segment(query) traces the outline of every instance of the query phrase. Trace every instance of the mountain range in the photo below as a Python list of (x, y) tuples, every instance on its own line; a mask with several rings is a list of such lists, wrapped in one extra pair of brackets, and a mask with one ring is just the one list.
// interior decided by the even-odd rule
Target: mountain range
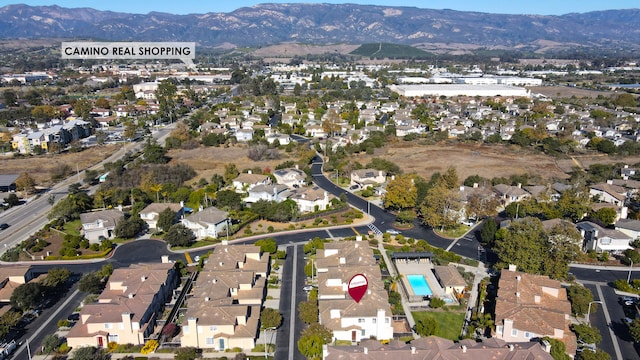
[(552, 43), (557, 47), (597, 47), (611, 49), (634, 49), (640, 47), (640, 9), (614, 10), (567, 14), (559, 16), (535, 15), (514, 15), (404, 7), (346, 4), (263, 4), (241, 8), (228, 13), (211, 13), (180, 15), (156, 12), (137, 14), (102, 11), (89, 8), (64, 8), (56, 5), (48, 6), (8, 5), (0, 8), (0, 39), (22, 39), (53, 38), (119, 41), (194, 41), (200, 46), (262, 46), (290, 42), (313, 44), (334, 44), (339, 43), (356, 44), (378, 42), (406, 44), (417, 46), (435, 43), (471, 44), (488, 48), (517, 48), (535, 51)]

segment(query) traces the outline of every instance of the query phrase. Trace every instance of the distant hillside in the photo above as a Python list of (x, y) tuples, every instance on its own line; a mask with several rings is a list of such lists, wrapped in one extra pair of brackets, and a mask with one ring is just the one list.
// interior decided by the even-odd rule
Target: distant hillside
[(264, 4), (241, 8), (229, 13), (216, 13), (177, 15), (165, 13), (131, 14), (83, 8), (66, 8), (55, 6), (8, 5), (0, 8), (0, 39), (30, 39), (45, 38), (89, 39), (119, 41), (195, 41), (200, 46), (263, 46), (282, 43), (335, 44), (391, 43), (412, 45), (443, 44), (471, 44), (487, 48), (514, 48), (532, 51), (547, 49), (545, 44), (553, 43), (558, 48), (579, 47), (587, 48), (632, 49), (640, 48), (640, 9), (600, 11), (581, 14), (575, 13), (559, 16), (492, 14), (486, 13), (385, 6), (345, 4), (300, 4)]
[(416, 48), (409, 45), (382, 43), (370, 43), (362, 45), (351, 53), (353, 55), (358, 55), (366, 57), (385, 58), (420, 59), (424, 59), (433, 57), (433, 54)]

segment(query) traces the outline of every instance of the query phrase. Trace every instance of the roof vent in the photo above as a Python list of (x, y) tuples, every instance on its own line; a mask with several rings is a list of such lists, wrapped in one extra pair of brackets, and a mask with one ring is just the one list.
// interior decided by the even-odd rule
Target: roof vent
[(134, 299), (135, 294), (133, 293), (129, 293), (128, 296), (128, 298), (132, 299), (133, 297)]
[(461, 348), (463, 353), (466, 353), (467, 349), (467, 346), (466, 345), (462, 345)]
[(205, 299), (203, 299), (207, 302), (211, 300), (210, 299), (209, 297), (205, 297)]

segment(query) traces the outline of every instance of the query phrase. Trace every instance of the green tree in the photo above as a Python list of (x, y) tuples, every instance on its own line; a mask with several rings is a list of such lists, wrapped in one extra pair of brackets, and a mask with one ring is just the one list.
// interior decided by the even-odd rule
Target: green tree
[(71, 274), (71, 271), (66, 268), (56, 268), (58, 267), (48, 270), (46, 278), (42, 281), (42, 285), (49, 288), (56, 288), (60, 287), (67, 281)]
[(77, 349), (73, 352), (73, 360), (111, 360), (111, 354), (107, 350), (103, 348), (99, 348), (90, 346), (91, 347), (81, 347)]
[(158, 217), (157, 227), (162, 230), (166, 232), (167, 231), (173, 226), (176, 220), (176, 212), (175, 212), (168, 207), (161, 212), (160, 213)]
[(610, 225), (614, 223), (616, 219), (617, 215), (616, 210), (613, 208), (605, 207), (607, 208), (601, 208), (596, 211), (592, 213), (592, 217), (596, 220), (600, 222), (605, 225)]
[(451, 165), (442, 176), (442, 182), (443, 180), (446, 187), (446, 188), (450, 189), (454, 189), (458, 188), (459, 179), (458, 178), (457, 169)]
[(152, 164), (164, 164), (168, 162), (168, 158), (166, 156), (166, 149), (150, 138), (145, 145), (143, 152), (144, 152), (144, 162)]
[(93, 201), (91, 197), (84, 192), (78, 192), (80, 193), (70, 194), (56, 203), (48, 214), (48, 218), (51, 220), (56, 219), (61, 219), (65, 222), (69, 220), (78, 219), (81, 213), (91, 209)]
[(63, 341), (57, 334), (48, 334), (44, 339), (42, 343), (42, 352), (45, 354), (50, 354), (50, 353), (55, 351), (59, 348)]
[(298, 311), (300, 319), (307, 324), (312, 324), (318, 322), (318, 306), (317, 301), (313, 300), (298, 303)]
[(78, 283), (78, 290), (88, 293), (92, 294), (96, 294), (100, 292), (103, 288), (103, 284), (102, 277), (96, 272), (91, 272), (89, 273), (85, 273), (80, 279)]
[(547, 341), (551, 345), (551, 349), (550, 354), (554, 360), (571, 360), (571, 358), (566, 352), (566, 346), (563, 342), (559, 340), (554, 338), (544, 337), (543, 340)]
[(159, 113), (160, 118), (168, 118), (169, 122), (173, 122), (176, 118), (175, 114), (176, 110), (176, 101), (177, 87), (171, 79), (166, 79), (161, 81), (158, 85), (155, 95), (158, 102), (159, 108), (158, 115)]
[(255, 242), (255, 245), (260, 247), (262, 252), (273, 254), (275, 254), (277, 250), (277, 244), (274, 238), (267, 238), (265, 239), (261, 239)]
[(127, 239), (133, 238), (143, 230), (146, 223), (142, 219), (137, 216), (132, 216), (127, 219), (121, 220), (116, 226), (114, 230), (116, 236), (120, 238)]
[(632, 338), (635, 343), (640, 343), (640, 318), (635, 318), (632, 323), (629, 324), (629, 331)]
[(543, 232), (541, 220), (535, 218), (525, 218), (518, 222), (512, 222), (509, 228), (505, 230), (506, 235), (496, 238), (494, 250), (500, 261), (506, 264), (515, 264), (520, 271), (536, 274), (541, 274), (543, 269), (543, 264), (547, 255), (546, 239)]
[(482, 242), (485, 246), (493, 246), (494, 241), (496, 233), (498, 229), (497, 224), (494, 218), (488, 218), (484, 223), (483, 227), (480, 234)]
[(19, 175), (19, 177), (15, 180), (16, 188), (19, 190), (23, 191), (27, 195), (32, 192), (35, 188), (35, 181), (28, 173), (24, 172)]
[(278, 328), (282, 323), (282, 316), (277, 309), (269, 308), (264, 308), (261, 312), (260, 316), (261, 326), (262, 330), (269, 328)]
[(415, 206), (417, 194), (417, 190), (413, 180), (414, 175), (398, 175), (394, 179), (389, 181), (386, 188), (386, 193), (384, 197), (384, 207), (389, 209), (400, 210), (411, 208)]
[(329, 343), (332, 341), (332, 332), (322, 325), (316, 323), (311, 325), (301, 333), (301, 335), (297, 345), (300, 351), (307, 359), (314, 360), (318, 360), (322, 358), (322, 346)]
[(580, 354), (580, 359), (583, 360), (610, 360), (611, 356), (607, 353), (601, 349), (596, 349), (596, 351), (594, 352), (590, 350), (583, 350)]
[(569, 272), (569, 263), (577, 259), (581, 252), (580, 245), (582, 241), (582, 236), (573, 223), (566, 221), (561, 221), (550, 230), (547, 236), (547, 243), (546, 245), (548, 253), (543, 264), (543, 274), (551, 277), (555, 279), (561, 279), (566, 278)]
[(577, 337), (578, 341), (581, 341), (588, 344), (598, 344), (601, 342), (602, 338), (597, 328), (591, 326), (587, 324), (573, 324), (572, 329), (575, 333)]
[(428, 336), (435, 335), (439, 330), (439, 325), (437, 320), (432, 316), (427, 316), (418, 320), (416, 323), (415, 328), (417, 333), (421, 336)]
[(11, 306), (24, 312), (35, 307), (40, 304), (44, 295), (44, 291), (43, 287), (40, 283), (36, 282), (28, 282), (17, 287), (13, 292), (10, 298), (10, 302)]
[(196, 240), (196, 237), (192, 230), (188, 229), (184, 225), (180, 224), (176, 224), (171, 226), (165, 235), (164, 239), (171, 247), (178, 246), (184, 247), (188, 246)]
[(429, 189), (423, 203), (420, 208), (420, 215), (424, 223), (434, 228), (439, 227), (442, 229), (454, 227), (457, 223), (459, 216), (458, 212), (460, 205), (457, 199), (457, 192), (453, 189), (447, 188), (447, 183), (443, 180), (437, 180), (435, 185)]
[[(576, 316), (582, 316), (588, 312), (589, 303), (593, 301), (593, 293), (587, 288), (581, 285), (575, 284), (567, 287), (567, 295), (569, 300), (571, 304), (572, 313)], [(591, 311), (594, 312), (597, 310), (597, 303), (591, 304)]]
[(216, 195), (216, 207), (231, 210), (238, 210), (241, 208), (242, 200), (242, 194), (237, 193), (231, 190), (220, 190)]
[(226, 165), (225, 166), (225, 170), (223, 176), (225, 183), (225, 184), (230, 185), (233, 181), (234, 179), (238, 177), (239, 173), (238, 169), (234, 163), (230, 163)]
[(8, 107), (11, 107), (17, 105), (17, 98), (18, 100), (16, 93), (12, 90), (5, 90), (3, 93), (4, 104)]

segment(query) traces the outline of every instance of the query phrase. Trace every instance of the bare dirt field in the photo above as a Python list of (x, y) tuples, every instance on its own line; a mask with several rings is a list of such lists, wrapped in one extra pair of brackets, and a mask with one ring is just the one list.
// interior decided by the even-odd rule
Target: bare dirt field
[(35, 180), (38, 186), (47, 186), (51, 178), (52, 171), (67, 164), (75, 173), (76, 169), (81, 171), (101, 161), (106, 158), (119, 148), (115, 145), (105, 145), (92, 147), (76, 153), (51, 154), (36, 156), (14, 157), (10, 154), (4, 156), (0, 156), (0, 174), (20, 174), (26, 172)]
[(613, 92), (607, 91), (600, 91), (584, 89), (566, 86), (534, 86), (532, 87), (526, 87), (534, 94), (542, 94), (550, 98), (570, 98), (574, 96), (578, 98), (596, 98), (599, 94), (606, 97), (613, 94)]
[[(511, 146), (498, 146), (467, 144), (442, 144), (422, 146), (404, 142), (394, 142), (384, 148), (376, 150), (375, 157), (380, 157), (398, 164), (405, 173), (415, 173), (427, 179), (435, 172), (444, 173), (450, 165), (456, 167), (460, 181), (471, 175), (478, 175), (490, 179), (494, 177), (507, 177), (514, 174), (523, 174), (527, 173), (536, 174), (545, 179), (566, 178), (565, 172), (560, 169), (553, 158), (535, 153), (528, 153), (520, 148)], [(361, 156), (355, 159), (364, 165), (369, 162), (372, 156)]]
[(185, 163), (191, 166), (199, 175), (193, 180), (197, 181), (200, 178), (210, 179), (214, 173), (222, 175), (227, 164), (235, 164), (238, 170), (241, 171), (258, 167), (264, 170), (266, 168), (273, 170), (276, 165), (288, 160), (298, 160), (295, 158), (289, 158), (287, 153), (283, 151), (280, 152), (281, 158), (277, 160), (259, 161), (253, 161), (247, 157), (248, 151), (248, 146), (241, 144), (228, 147), (201, 147), (189, 150), (172, 150), (167, 154), (171, 159), (171, 164), (180, 163)]

